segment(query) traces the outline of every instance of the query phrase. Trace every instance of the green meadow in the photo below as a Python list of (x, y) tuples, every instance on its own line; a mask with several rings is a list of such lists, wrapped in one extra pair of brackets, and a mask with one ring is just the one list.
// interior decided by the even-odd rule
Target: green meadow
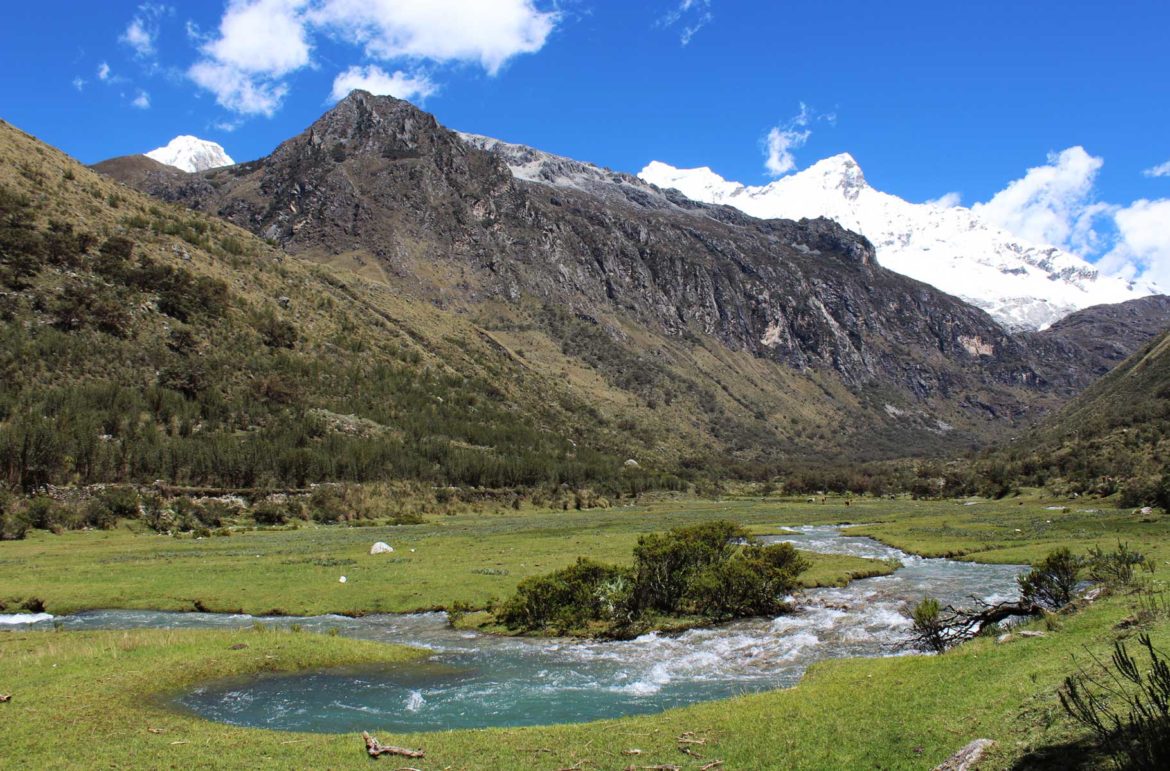
[[(642, 507), (578, 512), (529, 511), (442, 517), (418, 526), (257, 531), (199, 541), (120, 531), (36, 534), (27, 541), (0, 544), (0, 598), (38, 596), (56, 613), (87, 607), (191, 608), (197, 598), (210, 608), (298, 613), (410, 610), (464, 602), (476, 606), (508, 593), (524, 576), (556, 569), (583, 554), (602, 560), (626, 560), (639, 534), (715, 518), (734, 519), (763, 534), (783, 525), (866, 522), (859, 532), (919, 553), (1004, 562), (1035, 561), (1060, 544), (1078, 551), (1125, 541), (1157, 562), (1156, 585), (1170, 575), (1170, 519), (1086, 503), (1026, 498), (996, 502), (853, 500), (663, 500)], [(1144, 626), (1132, 624), (1143, 595), (1118, 593), (1034, 627), (1046, 636), (1001, 644), (985, 637), (942, 655), (830, 661), (815, 665), (796, 688), (696, 705), (659, 714), (585, 724), (403, 735), (370, 730), (384, 742), (425, 749), (424, 760), (382, 758), (379, 767), (438, 769), (618, 769), (667, 765), (696, 770), (719, 759), (726, 769), (932, 768), (973, 738), (988, 737), (999, 743), (984, 768), (1091, 767), (1102, 760), (1083, 751), (1083, 731), (1063, 714), (1056, 692), (1065, 677), (1096, 656), (1107, 660), (1113, 641), (1146, 630), (1163, 649), (1170, 644), (1170, 627), (1161, 616)], [(93, 632), (11, 631), (0, 634), (0, 691), (14, 697), (0, 706), (0, 767), (360, 767), (371, 764), (357, 735), (292, 734), (212, 724), (168, 709), (165, 696), (201, 681), (262, 672), (401, 662), (419, 654), (410, 649), (322, 635), (259, 628), (234, 632), (174, 631)], [(809, 578), (827, 584), (874, 566), (833, 560), (819, 561)], [(366, 553), (373, 540), (387, 540), (397, 551), (380, 559)]]

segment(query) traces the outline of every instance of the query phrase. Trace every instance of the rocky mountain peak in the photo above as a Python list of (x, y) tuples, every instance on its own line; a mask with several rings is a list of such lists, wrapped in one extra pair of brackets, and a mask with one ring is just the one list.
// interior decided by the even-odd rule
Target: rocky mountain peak
[(838, 190), (842, 196), (849, 200), (856, 200), (862, 190), (868, 187), (861, 167), (849, 153), (843, 153), (821, 160), (802, 173), (813, 179), (819, 180), (826, 190)]

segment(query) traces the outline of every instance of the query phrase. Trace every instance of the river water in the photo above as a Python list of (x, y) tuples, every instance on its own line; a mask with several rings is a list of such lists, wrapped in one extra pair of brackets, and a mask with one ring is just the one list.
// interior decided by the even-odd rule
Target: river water
[(175, 705), (214, 721), (283, 730), (345, 732), (376, 726), (383, 730), (418, 731), (576, 722), (659, 711), (696, 702), (794, 685), (810, 664), (827, 658), (899, 655), (910, 625), (900, 610), (929, 594), (948, 604), (975, 596), (992, 603), (1016, 598), (1019, 566), (987, 565), (917, 557), (834, 527), (803, 527), (765, 541), (790, 541), (803, 550), (899, 560), (904, 566), (891, 575), (856, 581), (846, 588), (809, 590), (798, 597), (799, 612), (772, 619), (754, 619), (668, 636), (649, 634), (630, 641), (606, 642), (509, 638), (452, 630), (441, 613), (363, 617), (255, 618), (250, 616), (140, 611), (98, 611), (57, 618), (42, 617), (25, 628), (61, 626), (66, 629), (191, 628), (240, 628), (259, 622), (275, 625), (298, 624), (307, 631), (331, 631), (358, 638), (423, 647), (434, 652), (426, 661), (375, 668), (261, 676), (206, 684), (176, 698)]

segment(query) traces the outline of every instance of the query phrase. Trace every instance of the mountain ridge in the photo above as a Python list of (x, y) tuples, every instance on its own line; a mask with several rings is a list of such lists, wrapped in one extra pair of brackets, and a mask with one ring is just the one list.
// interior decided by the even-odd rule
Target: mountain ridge
[[(734, 454), (753, 455), (768, 447), (880, 455), (981, 442), (1060, 403), (1094, 378), (1077, 361), (1085, 351), (1045, 337), (1015, 338), (984, 313), (929, 286), (880, 267), (870, 242), (829, 220), (757, 220), (731, 207), (696, 202), (631, 177), (492, 139), (451, 132), (409, 103), (357, 91), (265, 158), (202, 174), (176, 175), (158, 171), (127, 175), (118, 161), (96, 166), (149, 193), (227, 219), (307, 259), (347, 267), (444, 308), (476, 318), (498, 339), (556, 347), (645, 410), (659, 410), (686, 393), (723, 393), (727, 401), (699, 399), (690, 413), (671, 406), (672, 420), (695, 421), (718, 434), (734, 422)], [(831, 432), (803, 433), (812, 415)], [(822, 403), (807, 404), (808, 388), (822, 391)], [(736, 360), (734, 377), (724, 370), (729, 356)]]
[(674, 188), (699, 201), (730, 205), (758, 217), (827, 216), (853, 231), (865, 234), (874, 242), (881, 264), (955, 295), (985, 310), (1011, 330), (1041, 329), (1076, 310), (1098, 304), (1120, 302), (1159, 292), (1157, 287), (1100, 275), (1096, 269), (1077, 256), (1048, 245), (1034, 244), (985, 222), (973, 210), (958, 206), (946, 207), (934, 203), (914, 204), (870, 187), (854, 157), (845, 153), (819, 161), (806, 169), (757, 188), (726, 180), (708, 168), (679, 169), (654, 160), (638, 174), (642, 179), (663, 188)]

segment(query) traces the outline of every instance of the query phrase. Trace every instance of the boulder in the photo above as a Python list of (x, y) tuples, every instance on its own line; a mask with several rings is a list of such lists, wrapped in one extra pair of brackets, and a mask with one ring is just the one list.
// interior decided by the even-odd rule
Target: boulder
[(953, 756), (936, 767), (933, 771), (968, 771), (976, 767), (988, 750), (995, 745), (995, 741), (988, 739), (976, 739), (961, 749)]
[(371, 546), (369, 554), (374, 555), (392, 553), (395, 551), (391, 546), (384, 542), (376, 542)]

